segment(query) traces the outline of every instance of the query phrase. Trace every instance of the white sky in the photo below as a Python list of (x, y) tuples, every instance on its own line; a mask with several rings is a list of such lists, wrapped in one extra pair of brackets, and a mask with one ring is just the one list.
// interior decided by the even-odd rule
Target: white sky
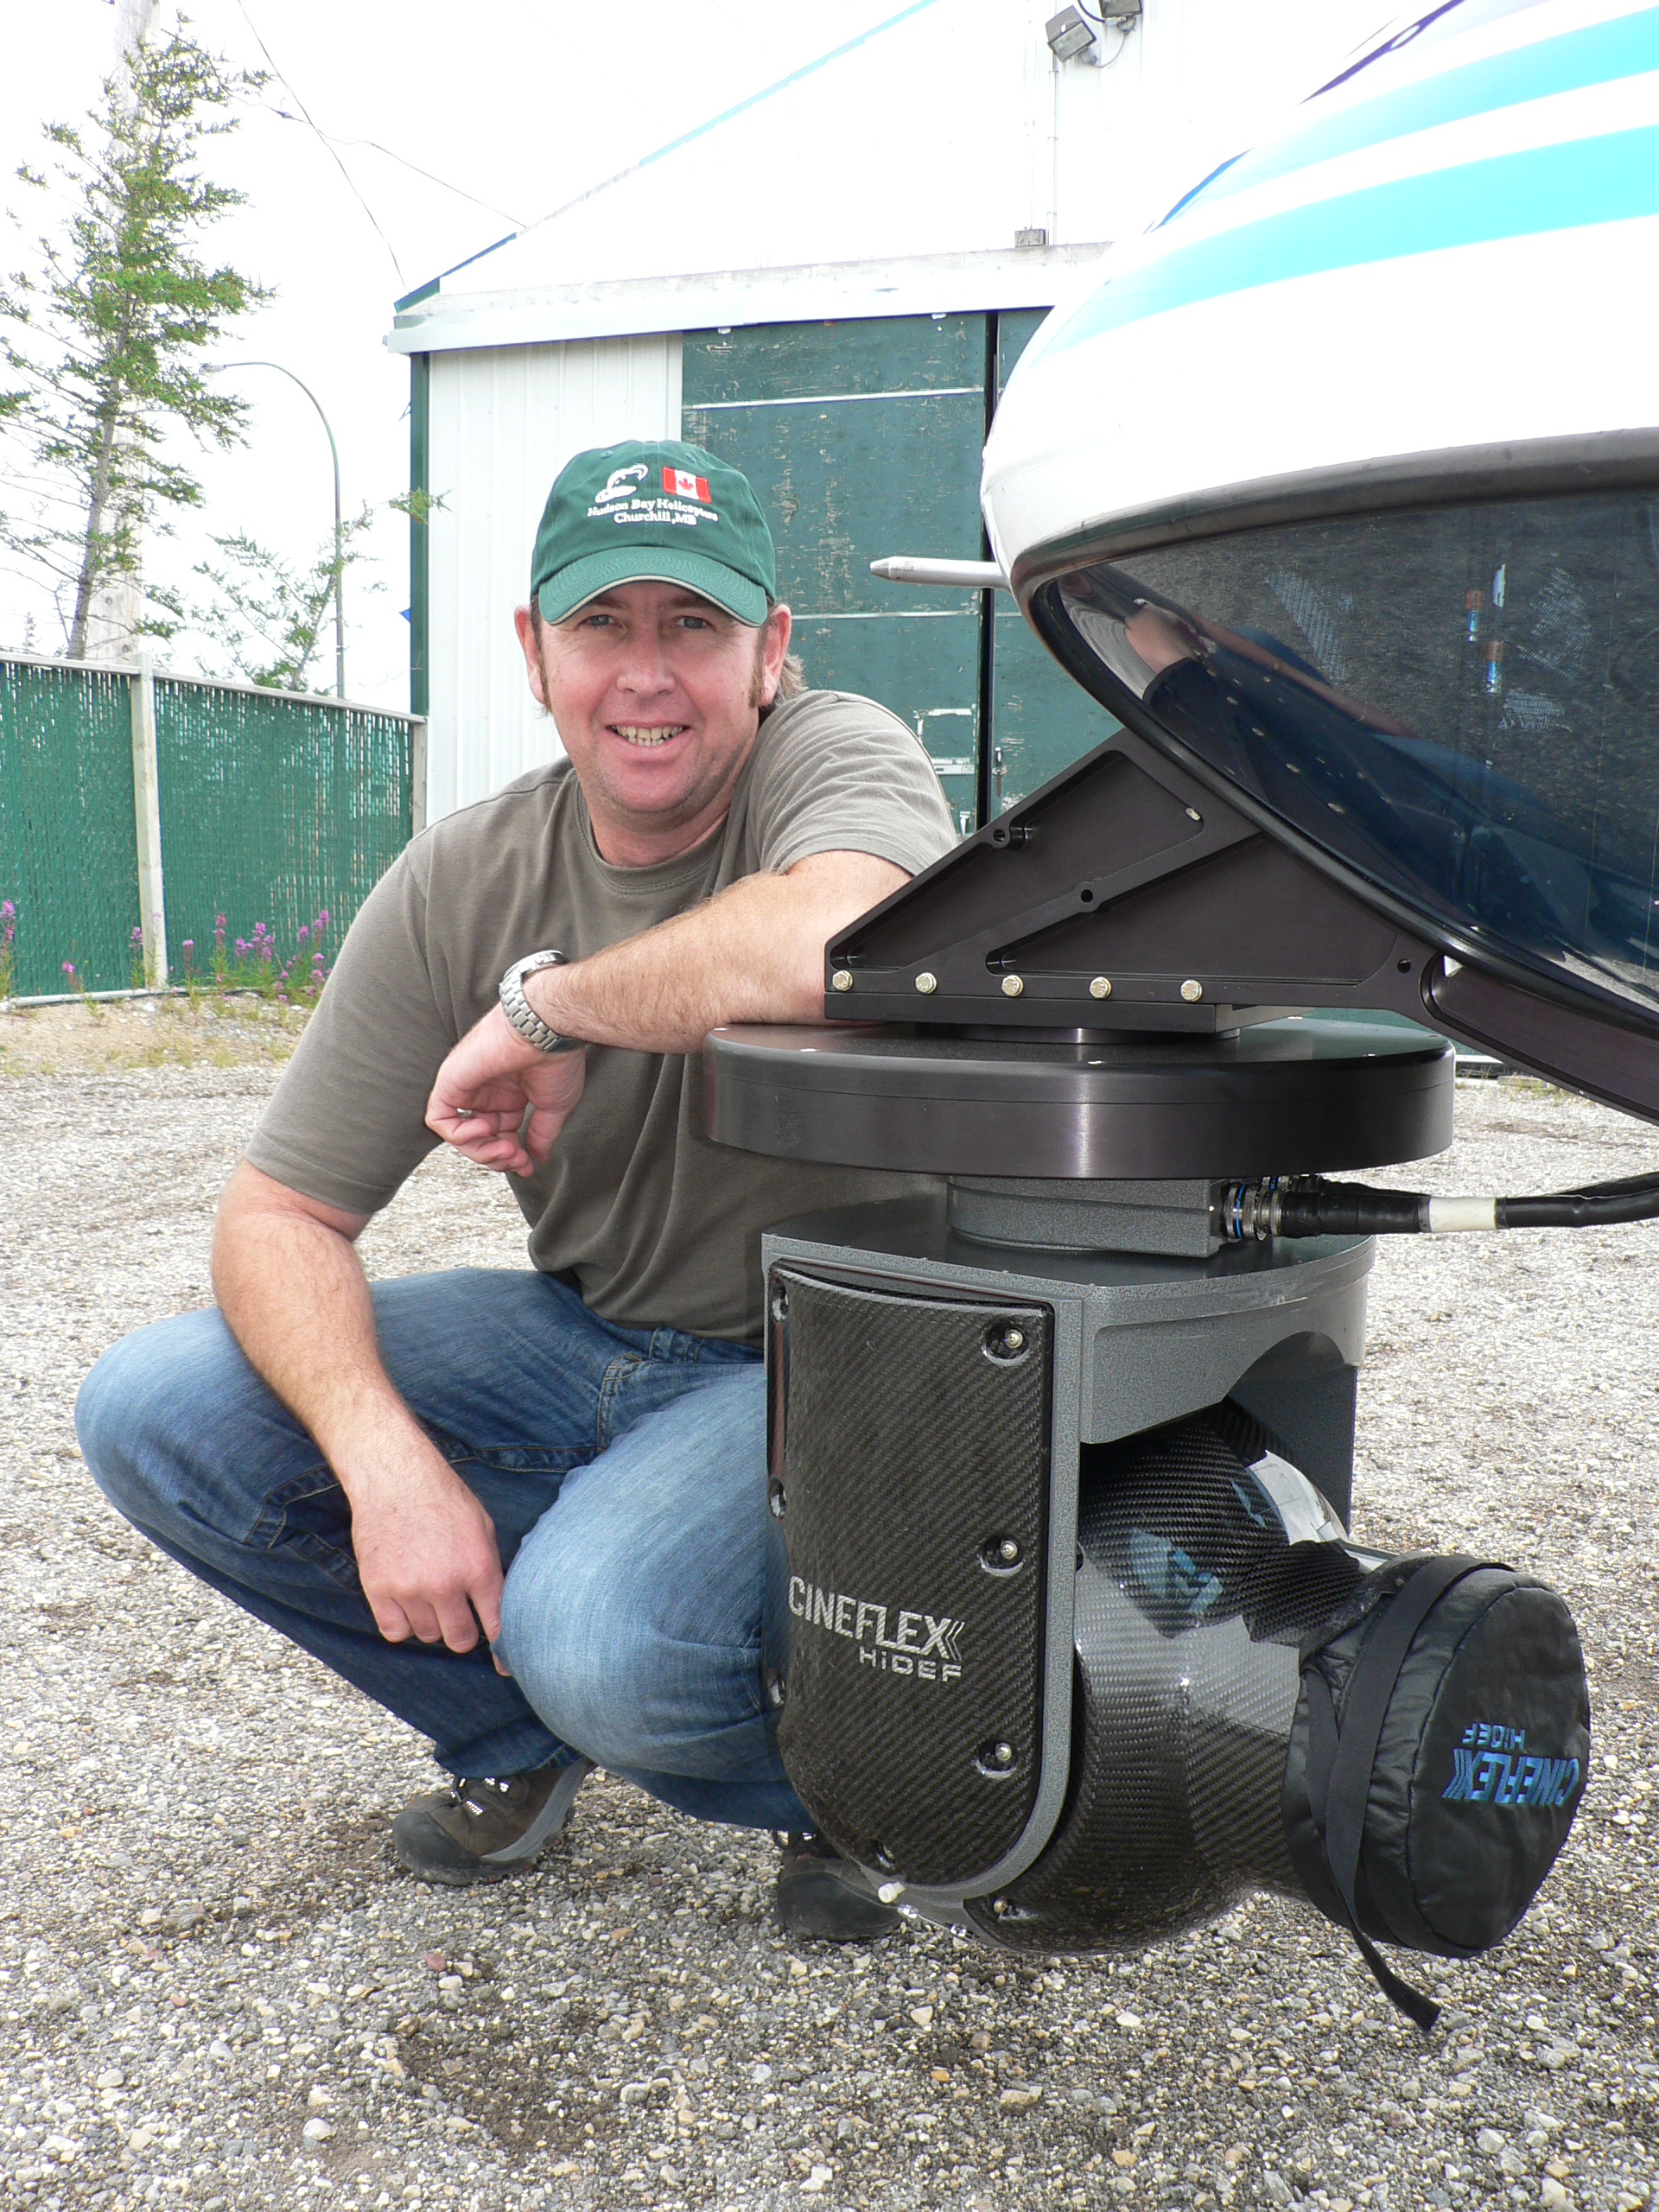
[[(408, 365), (383, 348), (395, 297), (898, 10), (893, 0), (675, 0), (672, 6), (594, 8), (585, 0), (404, 1), (396, 9), (357, 0), (187, 0), (197, 37), (236, 64), (280, 70), (233, 137), (213, 143), (206, 165), (251, 200), (212, 234), (212, 255), (276, 288), (276, 301), (238, 327), (222, 357), (283, 362), (317, 393), (340, 442), (346, 512), (369, 500), (379, 510), (368, 561), (347, 572), (348, 689), (352, 696), (402, 707), (407, 699), (407, 524), (385, 507), (408, 483)], [(250, 444), (199, 461), (208, 506), (149, 550), (154, 571), (181, 585), (209, 548), (207, 531), (244, 531), (297, 561), (308, 558), (332, 530), (332, 486), (325, 436), (308, 402), (282, 375), (250, 367), (235, 382), (251, 404)], [(42, 161), (42, 124), (84, 117), (115, 56), (117, 10), (106, 0), (0, 0), (0, 202), (37, 223), (37, 196), (10, 180), (20, 160)], [(20, 650), (32, 614), (35, 652), (61, 651), (63, 632), (51, 600), (0, 561), (0, 649)], [(700, 237), (695, 208), (677, 209), (660, 265), (691, 270), (741, 263), (730, 241)], [(849, 117), (849, 167), (826, 189), (880, 193), (880, 147), (859, 144)], [(1373, 28), (1367, 0), (1320, 0), (1339, 53)], [(1216, 85), (1192, 133), (1192, 166), (1225, 115), (1225, 85)], [(181, 636), (163, 657), (181, 669), (194, 665), (193, 641)], [(21, 242), (7, 226), (0, 267), (17, 266)], [(302, 101), (321, 131), (341, 142), (332, 152), (297, 116)], [(316, 680), (332, 689), (332, 636)], [(918, 127), (925, 129), (927, 87), (918, 87)]]

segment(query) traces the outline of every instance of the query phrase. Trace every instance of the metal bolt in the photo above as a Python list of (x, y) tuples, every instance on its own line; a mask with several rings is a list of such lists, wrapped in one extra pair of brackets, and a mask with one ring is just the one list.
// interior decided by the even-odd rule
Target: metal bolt
[(1184, 981), (1180, 987), (1180, 997), (1186, 1002), (1192, 1003), (1200, 1001), (1203, 996), (1203, 985), (1196, 980), (1189, 978)]
[(876, 1892), (879, 1901), (887, 1905), (895, 1904), (904, 1894), (905, 1886), (901, 1882), (891, 1881), (880, 1885)]
[(1004, 976), (1001, 984), (1002, 994), (1012, 998), (1021, 995), (1025, 988), (1023, 979), (1017, 975)]
[(923, 971), (915, 977), (915, 988), (918, 992), (925, 995), (932, 994), (938, 988), (938, 980), (935, 975), (928, 971)]
[(1100, 976), (1091, 979), (1089, 988), (1091, 995), (1098, 1001), (1111, 997), (1113, 988), (1109, 977)]
[(1014, 1764), (1015, 1754), (1014, 1747), (1005, 1741), (999, 1740), (992, 1748), (990, 1755), (991, 1763), (1000, 1768), (1006, 1769)]
[(850, 991), (854, 987), (854, 976), (851, 971), (845, 969), (841, 969), (833, 972), (831, 978), (832, 988), (838, 992)]
[(992, 1908), (993, 1915), (1000, 1919), (1007, 1916), (1013, 1910), (1011, 1903), (1007, 1897), (999, 1897), (993, 1900)]
[(1006, 1537), (997, 1545), (997, 1555), (1001, 1561), (1009, 1565), (1016, 1563), (1020, 1556), (1020, 1548), (1018, 1541), (1010, 1537)]
[(1013, 1353), (1025, 1349), (1026, 1338), (1023, 1331), (1015, 1326), (1010, 1326), (1003, 1331), (1002, 1342), (1006, 1349)]

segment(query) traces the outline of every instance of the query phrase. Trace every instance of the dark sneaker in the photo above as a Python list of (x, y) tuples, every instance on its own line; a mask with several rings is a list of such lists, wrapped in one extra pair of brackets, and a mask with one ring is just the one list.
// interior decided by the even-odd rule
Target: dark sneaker
[(862, 1886), (826, 1840), (810, 1833), (779, 1834), (780, 1858), (773, 1896), (774, 1917), (785, 1934), (836, 1942), (869, 1942), (887, 1935), (898, 1926), (902, 1916), (895, 1908), (883, 1904)]
[(591, 1762), (579, 1757), (569, 1763), (507, 1777), (458, 1778), (448, 1789), (418, 1797), (395, 1817), (391, 1832), (396, 1853), (404, 1866), (423, 1881), (455, 1886), (501, 1880), (526, 1867), (564, 1827), (580, 1786), (591, 1769)]

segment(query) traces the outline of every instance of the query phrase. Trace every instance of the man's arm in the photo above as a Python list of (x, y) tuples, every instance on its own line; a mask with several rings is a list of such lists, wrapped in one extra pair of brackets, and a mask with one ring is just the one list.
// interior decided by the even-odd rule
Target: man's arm
[(526, 995), (550, 1027), (591, 1041), (664, 1054), (696, 1052), (710, 1028), (727, 1022), (820, 1022), (823, 1018), (824, 946), (830, 938), (909, 880), (905, 870), (886, 860), (857, 852), (827, 852), (810, 856), (784, 874), (743, 877), (706, 904), (578, 963), (543, 971), (529, 979)]
[(251, 1364), (315, 1438), (346, 1492), (352, 1508), (353, 1548), (365, 1593), (382, 1636), (395, 1643), (414, 1637), (464, 1652), (477, 1644), (479, 1621), (491, 1643), (499, 1636), (502, 1573), (491, 1517), (437, 1450), (394, 1389), (379, 1357), (369, 1287), (353, 1246), (370, 1217), (343, 1211), (294, 1192), (244, 1161), (233, 1173), (219, 1204), (213, 1255), (213, 1283), (220, 1308)]
[[(582, 961), (541, 971), (526, 980), (525, 996), (551, 1029), (589, 1042), (661, 1054), (695, 1052), (711, 1028), (727, 1022), (818, 1022), (823, 1020), (823, 949), (830, 938), (908, 880), (907, 872), (889, 861), (856, 852), (825, 852), (803, 860), (784, 874), (745, 876), (709, 902)], [(429, 1103), (426, 1125), (481, 1165), (527, 1176), (543, 1160), (581, 1094), (582, 1054), (543, 1055), (521, 1039), (498, 1007), (486, 1014), (444, 1060)]]

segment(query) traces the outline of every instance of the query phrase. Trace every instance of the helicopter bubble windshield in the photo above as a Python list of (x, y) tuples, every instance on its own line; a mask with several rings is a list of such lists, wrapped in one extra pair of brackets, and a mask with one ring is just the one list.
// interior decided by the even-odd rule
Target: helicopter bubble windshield
[(1642, 492), (1548, 497), (1334, 517), (1168, 545), (1076, 569), (1040, 588), (1032, 611), (1073, 672), (1114, 712), (1131, 708), (1337, 862), (1459, 939), (1564, 982), (1613, 994), (1631, 1010), (1659, 1014), (1659, 497)]

